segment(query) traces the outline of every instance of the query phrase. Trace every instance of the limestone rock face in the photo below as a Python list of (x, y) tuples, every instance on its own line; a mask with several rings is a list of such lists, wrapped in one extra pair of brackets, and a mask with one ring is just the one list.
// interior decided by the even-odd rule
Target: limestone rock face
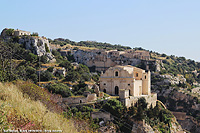
[(49, 41), (45, 38), (36, 36), (23, 36), (19, 39), (19, 43), (24, 45), (26, 49), (30, 50), (35, 54), (39, 56), (46, 55), (50, 61), (51, 60), (54, 58), (51, 52), (50, 51)]
[(145, 123), (140, 121), (141, 122), (135, 122), (133, 123), (132, 132), (130, 133), (159, 133), (159, 131), (154, 131), (152, 127), (149, 125)]

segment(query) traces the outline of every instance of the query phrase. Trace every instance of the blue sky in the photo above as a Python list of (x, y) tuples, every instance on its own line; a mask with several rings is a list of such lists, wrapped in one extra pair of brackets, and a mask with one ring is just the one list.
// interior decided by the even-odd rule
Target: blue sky
[(24, 30), (33, 32), (37, 32), (42, 35), (52, 39), (59, 37), (66, 38), (75, 41), (82, 41), (87, 40), (103, 42), (107, 42), (113, 44), (119, 44), (132, 47), (143, 47), (143, 48), (161, 53), (165, 53), (169, 55), (184, 56), (187, 58), (197, 60), (195, 61), (200, 61), (200, 8), (200, 0), (122, 0), (47, 0), (36, 0), (32, 1), (24, 0), (11, 0), (7, 1), (3, 0), (0, 5), (0, 30), (4, 29), (5, 27)]

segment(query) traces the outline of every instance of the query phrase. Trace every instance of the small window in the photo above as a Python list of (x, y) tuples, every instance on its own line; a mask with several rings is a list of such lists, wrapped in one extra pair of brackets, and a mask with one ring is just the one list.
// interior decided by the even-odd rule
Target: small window
[(127, 85), (130, 86), (130, 84)]
[(115, 74), (116, 78), (118, 75), (118, 71), (116, 71)]
[(146, 76), (145, 74), (145, 78), (146, 80)]
[(138, 73), (136, 73), (136, 77), (138, 77)]
[(106, 85), (106, 83), (103, 84)]
[(80, 103), (82, 103), (82, 100), (80, 100)]

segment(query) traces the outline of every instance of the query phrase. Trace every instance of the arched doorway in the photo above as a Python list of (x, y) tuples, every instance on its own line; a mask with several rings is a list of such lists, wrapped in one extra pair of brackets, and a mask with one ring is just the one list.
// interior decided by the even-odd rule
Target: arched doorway
[(118, 71), (117, 72), (116, 70), (115, 75), (117, 78), (119, 74), (118, 75)]
[(119, 95), (119, 87), (117, 86), (115, 86), (115, 95)]
[(103, 92), (106, 93), (106, 89), (104, 89)]

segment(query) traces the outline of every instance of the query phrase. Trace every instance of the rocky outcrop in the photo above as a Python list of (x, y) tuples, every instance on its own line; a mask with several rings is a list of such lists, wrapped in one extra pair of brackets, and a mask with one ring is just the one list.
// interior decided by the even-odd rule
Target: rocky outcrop
[(168, 74), (164, 74), (166, 75), (160, 75), (163, 79), (164, 77), (164, 83), (177, 84), (181, 83), (185, 83), (186, 82), (186, 78), (185, 80), (184, 76), (180, 75), (179, 76), (175, 76)]
[(152, 127), (149, 125), (143, 122), (134, 122), (133, 125), (132, 129), (132, 133), (159, 133), (159, 131), (154, 131)]
[(54, 58), (50, 50), (49, 41), (44, 37), (35, 36), (31, 36), (31, 33), (27, 31), (23, 31), (18, 29), (15, 29), (17, 30), (11, 29), (6, 28), (2, 30), (1, 35), (0, 37), (6, 41), (16, 40), (14, 41), (18, 43), (25, 45), (24, 46), (27, 50), (31, 50), (31, 52), (39, 56), (46, 55), (48, 60), (53, 60)]
[(19, 39), (19, 43), (24, 45), (26, 49), (30, 50), (35, 54), (39, 56), (46, 55), (50, 61), (51, 60), (54, 58), (50, 51), (49, 41), (46, 38), (37, 36), (23, 36)]
[(152, 74), (152, 80), (153, 82), (151, 88), (152, 86), (152, 90), (158, 94), (158, 99), (164, 103), (168, 110), (175, 112), (177, 120), (182, 127), (184, 129), (193, 132), (197, 132), (200, 127), (200, 126), (196, 120), (194, 119), (197, 118), (200, 114), (200, 105), (196, 97), (192, 96), (191, 93), (186, 93), (187, 91), (187, 89), (175, 87), (174, 87), (169, 84), (179, 84), (179, 82), (184, 82), (185, 80), (185, 78), (180, 76), (177, 76), (175, 77), (171, 75), (163, 75), (155, 74), (156, 73)]
[[(143, 121), (141, 121), (137, 122), (139, 121), (135, 122), (134, 121), (132, 129), (132, 133), (159, 133), (161, 132), (157, 130), (159, 129), (155, 128), (153, 129), (152, 127)], [(173, 133), (179, 133), (183, 132), (183, 130), (181, 126), (180, 126), (176, 120), (175, 116), (174, 119), (173, 117), (171, 121), (170, 132)]]

